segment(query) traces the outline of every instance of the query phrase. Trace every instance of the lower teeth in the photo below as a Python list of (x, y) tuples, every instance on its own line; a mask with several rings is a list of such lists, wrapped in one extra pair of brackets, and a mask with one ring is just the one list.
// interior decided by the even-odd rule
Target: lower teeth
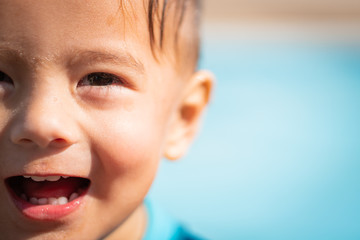
[(50, 198), (39, 198), (32, 197), (28, 199), (26, 195), (25, 194), (21, 194), (21, 198), (29, 202), (34, 205), (62, 205), (66, 204), (71, 201), (72, 201), (78, 197), (79, 197), (79, 194), (74, 192), (74, 193), (71, 194), (69, 198), (68, 198), (64, 196), (57, 198), (50, 197)]

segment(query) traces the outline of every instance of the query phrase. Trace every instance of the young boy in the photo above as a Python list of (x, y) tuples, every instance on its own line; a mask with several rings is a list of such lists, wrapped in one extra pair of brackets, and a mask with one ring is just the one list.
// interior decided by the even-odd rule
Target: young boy
[[(178, 159), (185, 153), (199, 126), (199, 119), (208, 101), (213, 82), (211, 74), (195, 71), (198, 54), (198, 2), (194, 0), (105, 0), (0, 0), (0, 213), (0, 239), (133, 239), (152, 238), (146, 235), (152, 225), (143, 201), (154, 178), (160, 158)], [(168, 237), (174, 239), (177, 233), (173, 232)]]

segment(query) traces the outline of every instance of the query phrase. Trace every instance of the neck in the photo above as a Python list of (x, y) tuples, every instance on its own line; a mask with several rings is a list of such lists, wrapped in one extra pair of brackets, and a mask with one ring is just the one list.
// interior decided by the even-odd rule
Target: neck
[(102, 240), (114, 240), (123, 239), (136, 240), (140, 240), (142, 239), (145, 232), (147, 219), (146, 209), (145, 209), (144, 205), (140, 205), (125, 222), (118, 227)]

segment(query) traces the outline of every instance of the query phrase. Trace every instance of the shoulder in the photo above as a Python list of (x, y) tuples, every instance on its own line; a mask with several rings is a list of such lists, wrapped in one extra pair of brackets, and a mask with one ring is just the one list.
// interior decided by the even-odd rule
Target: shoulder
[(145, 204), (146, 209), (148, 217), (147, 226), (145, 234), (143, 240), (203, 240), (203, 238), (200, 238), (192, 234), (181, 224), (174, 218), (167, 213), (159, 206), (148, 200), (145, 200), (144, 204)]

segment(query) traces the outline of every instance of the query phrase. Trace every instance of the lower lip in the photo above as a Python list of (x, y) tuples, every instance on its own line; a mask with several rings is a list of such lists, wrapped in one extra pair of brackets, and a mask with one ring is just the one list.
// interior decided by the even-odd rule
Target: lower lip
[(84, 203), (84, 198), (87, 192), (85, 192), (80, 196), (74, 200), (66, 204), (62, 205), (34, 205), (26, 201), (18, 196), (9, 189), (11, 193), (13, 201), (22, 214), (27, 217), (31, 219), (36, 220), (53, 221), (58, 220), (74, 212)]

